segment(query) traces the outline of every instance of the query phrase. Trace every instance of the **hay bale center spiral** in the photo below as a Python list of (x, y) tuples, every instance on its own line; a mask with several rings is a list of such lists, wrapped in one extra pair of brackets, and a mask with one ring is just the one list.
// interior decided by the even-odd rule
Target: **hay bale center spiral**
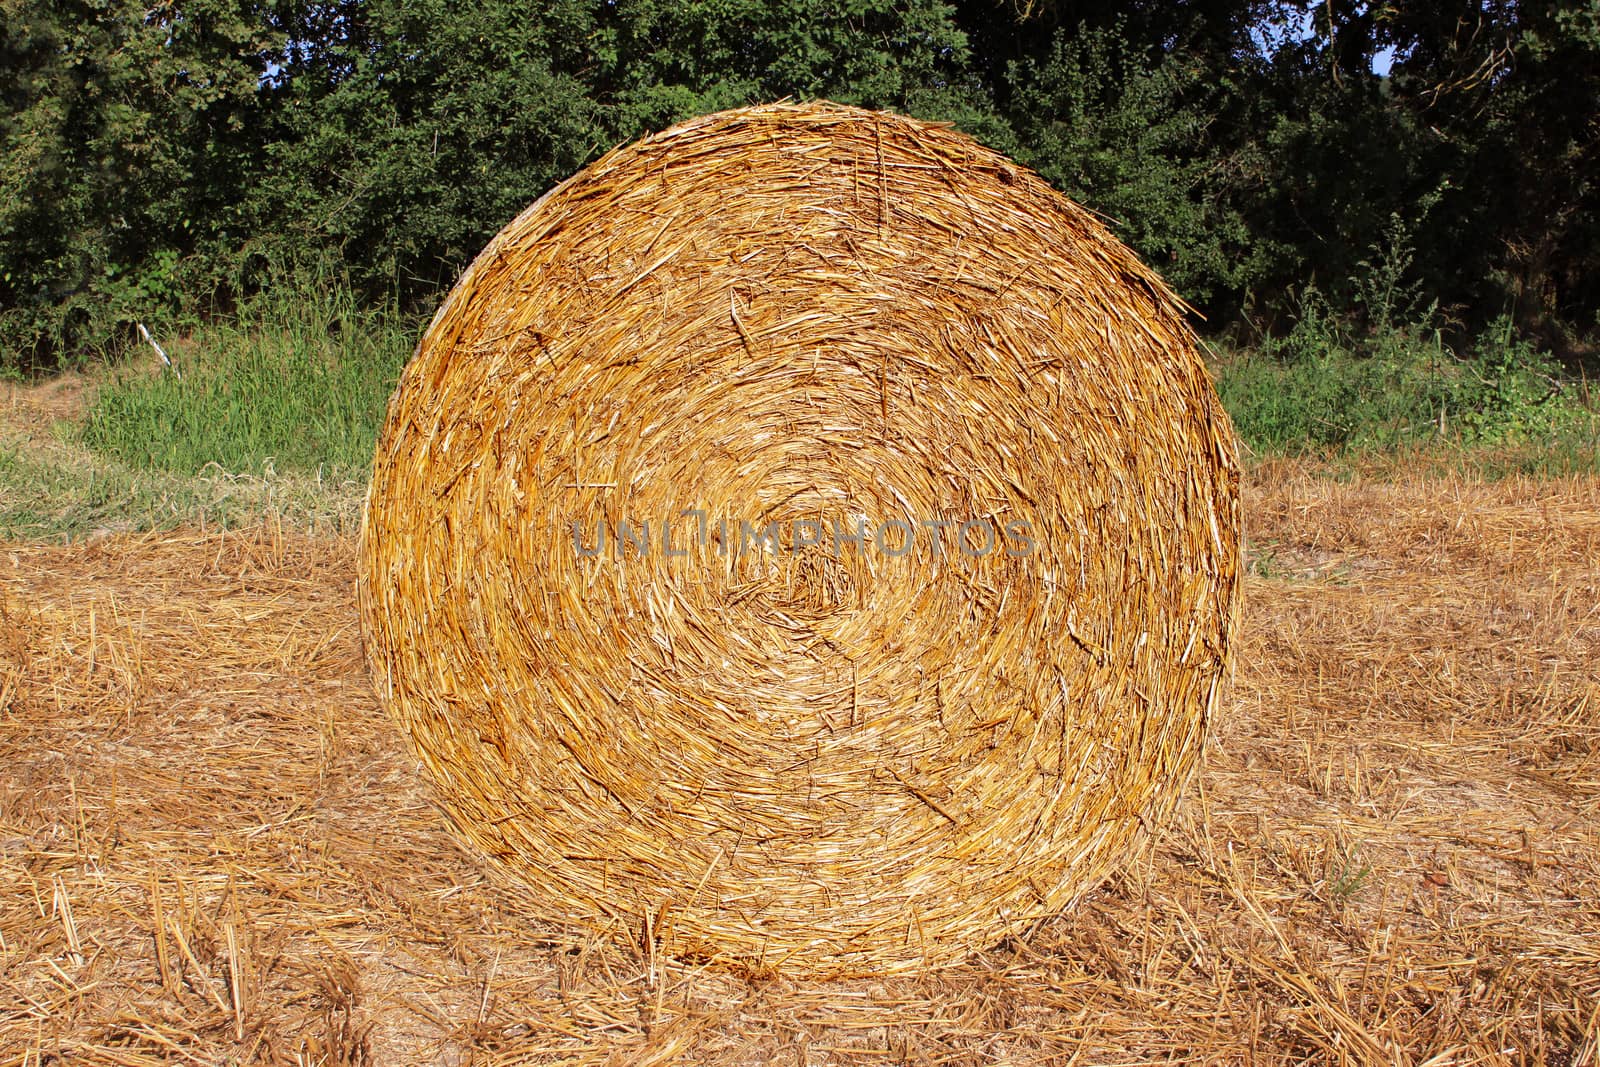
[(409, 734), (459, 832), (537, 890), (548, 917), (652, 938), (671, 951), (799, 972), (896, 971), (949, 961), (1062, 911), (1124, 861), (1169, 812), (1195, 766), (1226, 668), (1239, 584), (1238, 468), (1232, 434), (1175, 296), (1102, 225), (1037, 177), (948, 127), (829, 104), (763, 106), (701, 117), (611, 152), (539, 200), (494, 238), (442, 305), (400, 381), (378, 450), (363, 534), (359, 595), (369, 659), (382, 702)]

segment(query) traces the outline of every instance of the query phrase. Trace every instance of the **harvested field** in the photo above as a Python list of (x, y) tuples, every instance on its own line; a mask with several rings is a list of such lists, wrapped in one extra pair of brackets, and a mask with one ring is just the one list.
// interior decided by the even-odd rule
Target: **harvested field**
[(662, 959), (642, 915), (622, 943), (525, 921), (518, 891), (455, 843), (398, 731), (376, 708), (357, 647), (353, 544), (268, 526), (243, 533), (117, 535), (79, 546), (0, 545), (0, 1032), (0, 1063), (834, 1063), (1239, 1062), (1595, 1064), (1600, 1022), (1600, 481), (1483, 483), (1448, 477), (1335, 483), (1285, 464), (1257, 470), (1245, 497), (1253, 557), (1234, 686), (1197, 783), (1157, 850), (1066, 915), (954, 968), (918, 978), (807, 983)]

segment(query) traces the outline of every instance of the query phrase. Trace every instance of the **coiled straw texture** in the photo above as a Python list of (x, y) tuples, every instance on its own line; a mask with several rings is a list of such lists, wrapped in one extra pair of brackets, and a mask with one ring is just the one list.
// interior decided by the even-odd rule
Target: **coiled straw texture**
[(544, 893), (549, 918), (606, 927), (678, 953), (802, 973), (894, 972), (948, 962), (1067, 907), (1125, 860), (1170, 810), (1196, 763), (1225, 672), (1239, 585), (1238, 469), (1233, 437), (1175, 297), (1095, 220), (1033, 175), (950, 128), (828, 104), (765, 106), (702, 117), (608, 154), (540, 200), (496, 236), (443, 304), (401, 380), (378, 452), (364, 526), (360, 595), (369, 660), (382, 701), (410, 735), (460, 833)]

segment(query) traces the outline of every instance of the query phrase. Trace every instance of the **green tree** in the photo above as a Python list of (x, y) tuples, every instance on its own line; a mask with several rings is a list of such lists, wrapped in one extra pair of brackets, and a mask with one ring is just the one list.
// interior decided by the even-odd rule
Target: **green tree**
[(342, 258), (374, 297), (390, 290), (427, 294), (452, 280), (488, 236), (538, 192), (578, 167), (605, 139), (595, 104), (577, 73), (592, 57), (567, 42), (590, 39), (595, 28), (586, 4), (475, 4), (440, 0), (382, 0), (372, 3), (304, 4), (283, 11), (279, 27), (286, 42), (261, 90), (279, 130), (264, 148), (264, 162), (241, 207), (255, 222), (248, 251), (279, 263), (327, 253)]
[(972, 87), (962, 81), (964, 40), (941, 3), (858, 0), (845, 15), (821, 0), (680, 2), (621, 0), (615, 3), (431, 0), (372, 0), (331, 9), (317, 3), (294, 8), (278, 25), (288, 43), (265, 89), (284, 134), (266, 147), (266, 171), (248, 201), (260, 231), (291, 254), (304, 249), (336, 249), (359, 279), (424, 299), (452, 281), (488, 237), (543, 191), (610, 146), (698, 113), (776, 98), (826, 96), (939, 117), (977, 114)]
[(223, 0), (196, 0), (152, 9), (124, 0), (5, 0), (0, 6), (0, 288), (0, 349), (10, 361), (41, 363), (108, 333), (117, 320), (157, 312), (177, 302), (182, 285), (177, 266), (208, 234), (226, 226), (235, 183), (259, 149), (253, 142), (258, 83), (263, 69), (263, 30), (246, 7)]
[[(1466, 336), (1507, 312), (1522, 330), (1561, 350), (1575, 351), (1578, 332), (1594, 329), (1600, 308), (1600, 190), (1600, 4), (1585, 0), (1531, 4), (1510, 0), (1452, 0), (1448, 3), (1319, 1), (1286, 6), (1312, 33), (1277, 55), (1274, 90), (1279, 99), (1267, 144), (1282, 166), (1281, 179), (1261, 201), (1258, 217), (1291, 256), (1282, 264), (1280, 287), (1294, 277), (1314, 277), (1340, 303), (1358, 289), (1361, 252), (1379, 241), (1389, 217), (1399, 215), (1409, 229), (1421, 293), (1444, 307)], [(1373, 58), (1382, 49), (1394, 55), (1390, 77), (1371, 74)]]
[[(1504, 312), (1545, 344), (1576, 353), (1600, 325), (1600, 7), (1594, 0), (1446, 0), (1120, 0), (548, 0), (170, 0), (151, 8), (125, 0), (0, 0), (0, 365), (46, 364), (114, 336), (119, 322), (250, 290), (262, 266), (335, 258), (370, 297), (426, 305), (525, 203), (609, 147), (695, 113), (785, 97), (834, 99), (955, 122), (1099, 211), (1221, 329), (1245, 315), (1268, 334), (1286, 331), (1307, 285), (1315, 285), (1334, 315), (1356, 326), (1373, 314), (1374, 264), (1405, 265), (1389, 289), (1440, 309), (1468, 336)], [(1379, 52), (1394, 54), (1392, 75), (1372, 71)]]
[(1233, 93), (1244, 74), (1237, 63), (1223, 62), (1221, 74), (1205, 57), (1141, 47), (1124, 25), (1057, 30), (1044, 56), (1014, 61), (1007, 70), (1007, 96), (1022, 158), (1059, 188), (1111, 218), (1120, 235), (1167, 277), (1184, 297), (1213, 311), (1226, 310), (1260, 273), (1263, 255), (1237, 205), (1237, 192), (1255, 165), (1247, 144), (1230, 143), (1230, 129), (1218, 119), (1234, 109)]

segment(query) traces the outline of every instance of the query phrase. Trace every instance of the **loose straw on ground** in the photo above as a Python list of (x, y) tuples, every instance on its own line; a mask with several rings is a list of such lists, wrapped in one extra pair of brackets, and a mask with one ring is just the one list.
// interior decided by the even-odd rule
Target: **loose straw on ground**
[(811, 972), (895, 971), (948, 962), (1064, 909), (1116, 868), (1171, 809), (1194, 766), (1227, 664), (1239, 583), (1238, 471), (1232, 435), (1174, 296), (1091, 216), (1029, 173), (950, 128), (828, 104), (766, 106), (699, 118), (607, 155), (536, 203), (494, 239), (444, 303), (402, 379), (378, 450), (362, 545), (360, 596), (368, 654), (382, 702), (409, 732), (460, 832), (537, 888), (550, 918), (631, 931), (672, 953)]

